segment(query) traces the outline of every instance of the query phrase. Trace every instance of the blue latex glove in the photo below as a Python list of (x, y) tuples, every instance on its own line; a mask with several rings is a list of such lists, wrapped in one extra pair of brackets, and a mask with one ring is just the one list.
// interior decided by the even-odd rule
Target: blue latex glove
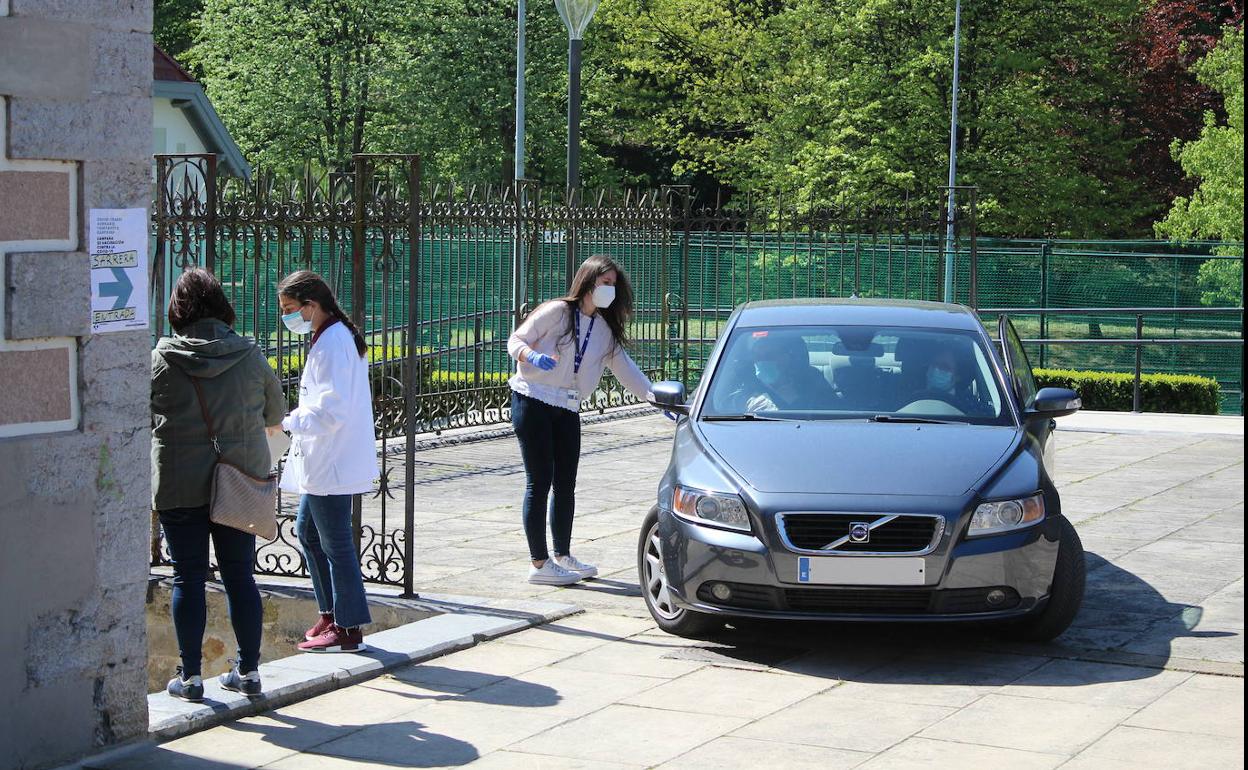
[(529, 363), (544, 371), (549, 371), (554, 369), (558, 363), (553, 357), (533, 351), (531, 351), (525, 356)]
[(679, 419), (678, 415), (662, 409), (662, 413), (665, 417), (674, 422), (677, 422)]

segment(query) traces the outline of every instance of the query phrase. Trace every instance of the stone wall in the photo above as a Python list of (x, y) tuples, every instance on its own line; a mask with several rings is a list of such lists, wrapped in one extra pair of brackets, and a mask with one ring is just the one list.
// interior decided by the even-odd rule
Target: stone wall
[(89, 209), (148, 207), (150, 195), (152, 0), (0, 0), (0, 276), (5, 291), (0, 292), (0, 607), (0, 766), (39, 767), (59, 763), (146, 733), (146, 650), (144, 624), (150, 498), (149, 335), (143, 331), (90, 336), (86, 221)]

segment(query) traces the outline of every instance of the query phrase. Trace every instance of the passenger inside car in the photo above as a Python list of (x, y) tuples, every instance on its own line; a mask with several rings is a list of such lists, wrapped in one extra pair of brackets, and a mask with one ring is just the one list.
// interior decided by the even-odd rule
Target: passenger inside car
[(750, 341), (749, 356), (736, 362), (737, 384), (721, 407), (724, 411), (749, 412), (784, 410), (825, 410), (837, 408), (838, 395), (819, 370), (811, 365), (809, 352), (806, 343), (800, 335), (761, 331)]

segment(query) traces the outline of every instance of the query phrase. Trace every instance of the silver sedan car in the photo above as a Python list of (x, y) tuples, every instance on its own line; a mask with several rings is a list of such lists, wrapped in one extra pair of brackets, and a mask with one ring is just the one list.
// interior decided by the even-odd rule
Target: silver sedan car
[(992, 621), (1004, 632), (1033, 641), (1055, 638), (1069, 626), (1083, 601), (1085, 566), (1081, 541), (1065, 516), (1052, 477), (1055, 419), (1081, 407), (1076, 392), (1052, 388), (1037, 390), (1023, 346), (1008, 319), (1001, 318), (999, 347), (972, 311), (962, 306), (913, 302), (795, 300), (749, 304), (733, 313), (708, 360), (702, 382), (691, 400), (680, 383), (656, 383), (650, 397), (657, 406), (681, 414), (668, 468), (640, 535), (637, 557), (646, 606), (660, 627), (673, 634), (696, 635), (733, 617), (889, 621)]

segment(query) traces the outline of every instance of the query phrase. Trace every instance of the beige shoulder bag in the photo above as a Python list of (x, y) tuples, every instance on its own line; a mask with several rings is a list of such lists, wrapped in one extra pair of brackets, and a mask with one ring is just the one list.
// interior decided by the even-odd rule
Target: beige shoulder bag
[(198, 377), (191, 377), (210, 438), (218, 459), (213, 470), (210, 498), (209, 518), (214, 523), (226, 526), (270, 540), (277, 537), (276, 507), (277, 475), (271, 472), (266, 478), (256, 478), (223, 459), (217, 436), (212, 424)]

